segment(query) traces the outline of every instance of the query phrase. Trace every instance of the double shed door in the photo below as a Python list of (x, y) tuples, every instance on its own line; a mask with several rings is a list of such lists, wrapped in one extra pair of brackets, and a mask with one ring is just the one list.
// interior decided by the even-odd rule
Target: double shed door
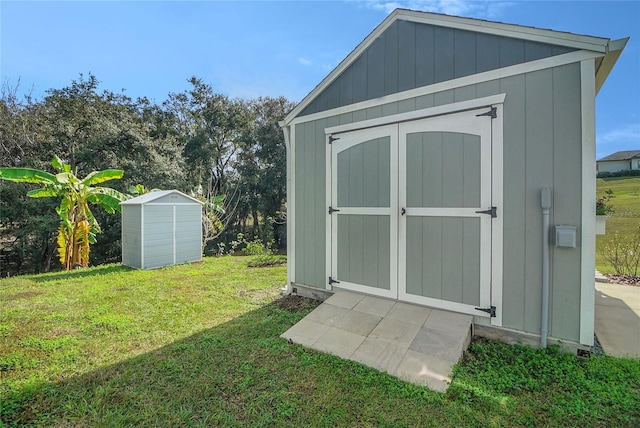
[(483, 212), (491, 206), (491, 120), (475, 110), (431, 118), (342, 133), (331, 143), (331, 283), (335, 287), (482, 316), (487, 314), (477, 311), (477, 307), (491, 307), (491, 215)]

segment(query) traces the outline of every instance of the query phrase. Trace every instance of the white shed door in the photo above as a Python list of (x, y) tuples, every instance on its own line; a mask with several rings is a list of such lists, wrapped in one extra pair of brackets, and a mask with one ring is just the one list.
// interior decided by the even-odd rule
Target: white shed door
[(332, 272), (330, 280), (333, 284), (349, 289), (386, 297), (397, 298), (397, 170), (397, 125), (391, 125), (343, 134), (331, 144), (332, 186), (331, 196)]
[(481, 111), (470, 111), (414, 121), (342, 133), (331, 144), (331, 281), (333, 286), (476, 315), (488, 315), (475, 308), (491, 306), (491, 118), (478, 115)]
[(491, 119), (484, 116), (477, 116), (477, 110), (401, 124), (399, 128), (400, 173), (399, 184), (399, 196), (402, 215), (399, 222), (400, 239), (399, 258), (399, 299), (476, 315), (488, 315), (475, 308), (489, 308), (491, 300), (491, 230), (492, 222), (491, 203)]

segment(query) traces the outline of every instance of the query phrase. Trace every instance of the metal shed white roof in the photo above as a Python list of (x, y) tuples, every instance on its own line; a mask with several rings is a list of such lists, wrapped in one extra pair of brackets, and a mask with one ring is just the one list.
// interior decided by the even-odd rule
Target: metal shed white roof
[(177, 190), (163, 190), (161, 191), (153, 191), (131, 199), (121, 202), (120, 205), (143, 205), (149, 203), (166, 196), (172, 194), (177, 194), (189, 200), (202, 205), (203, 203), (200, 201)]

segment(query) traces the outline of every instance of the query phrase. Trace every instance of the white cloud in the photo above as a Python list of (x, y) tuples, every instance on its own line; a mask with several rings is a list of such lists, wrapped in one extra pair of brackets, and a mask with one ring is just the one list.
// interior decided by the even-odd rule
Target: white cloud
[(384, 11), (387, 15), (397, 8), (402, 8), (458, 16), (489, 19), (499, 19), (505, 8), (513, 4), (512, 2), (503, 1), (451, 0), (431, 0), (383, 1), (372, 0), (364, 2), (366, 6), (374, 9)]
[(640, 147), (640, 123), (630, 123), (632, 124), (627, 124), (615, 129), (610, 130), (598, 135), (596, 140), (600, 143), (608, 144), (613, 143), (613, 144), (620, 143), (633, 143)]
[(298, 60), (299, 63), (303, 65), (311, 65), (312, 63), (311, 61), (305, 58), (301, 57), (299, 57)]
[(640, 123), (631, 123), (597, 134), (596, 139), (597, 145), (596, 152), (597, 150), (596, 156), (598, 159), (619, 151), (632, 150), (640, 150)]

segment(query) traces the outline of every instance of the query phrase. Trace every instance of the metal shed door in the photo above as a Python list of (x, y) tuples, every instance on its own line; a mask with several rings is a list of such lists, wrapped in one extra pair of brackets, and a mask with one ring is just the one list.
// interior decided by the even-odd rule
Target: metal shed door
[(480, 111), (470, 111), (400, 124), (399, 129), (399, 200), (402, 214), (399, 220), (399, 299), (476, 315), (488, 315), (475, 309), (491, 307), (491, 224), (492, 220), (491, 197), (491, 118), (483, 114), (487, 108)]
[(397, 298), (397, 219), (398, 215), (397, 194), (397, 146), (398, 128), (396, 124), (341, 134), (331, 145), (331, 205), (329, 209), (331, 216), (331, 285), (386, 297)]

